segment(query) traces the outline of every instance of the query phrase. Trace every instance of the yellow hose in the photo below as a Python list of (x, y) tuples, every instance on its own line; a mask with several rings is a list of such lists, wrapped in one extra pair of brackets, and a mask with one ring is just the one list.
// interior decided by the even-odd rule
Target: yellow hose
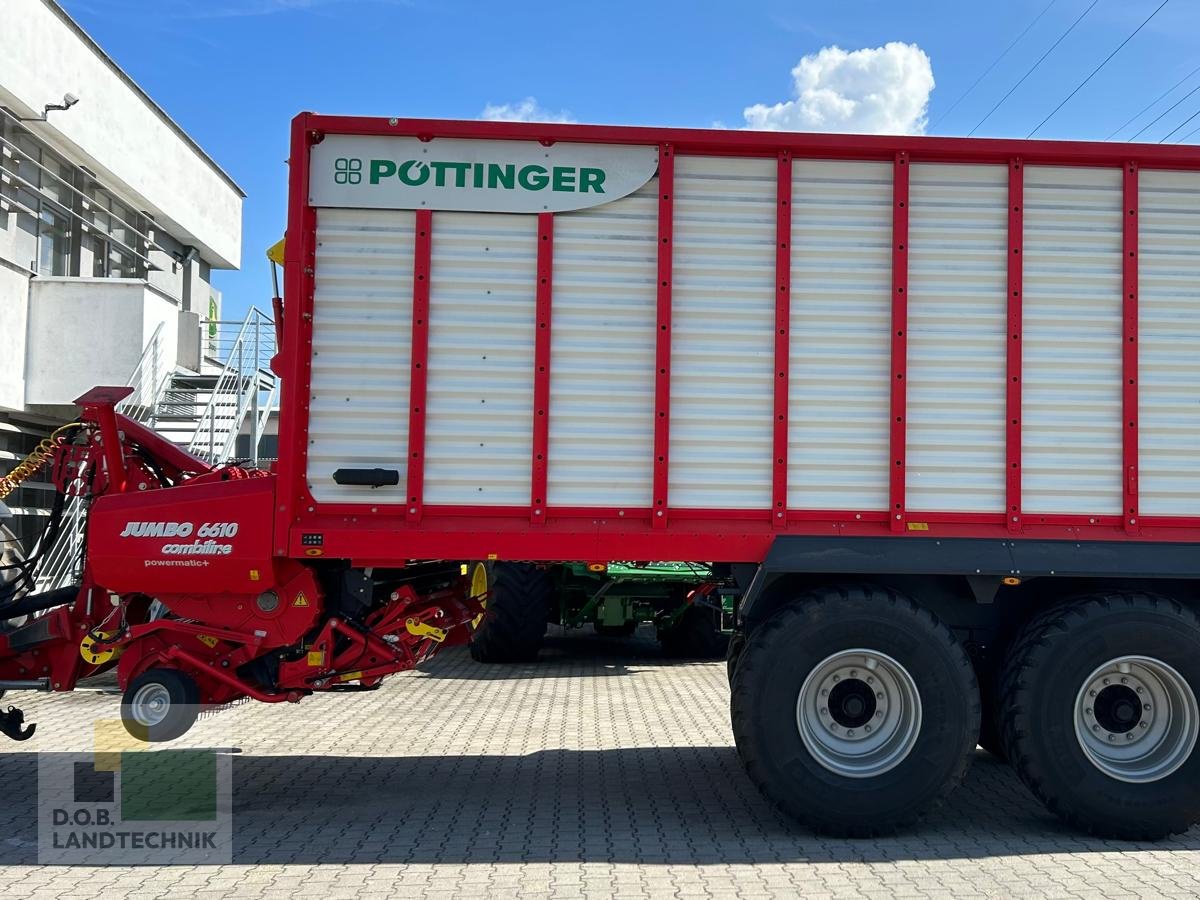
[(58, 428), (36, 446), (34, 450), (30, 453), (5, 476), (0, 477), (0, 500), (4, 499), (16, 489), (20, 484), (34, 475), (48, 463), (56, 454), (61, 435), (69, 429), (81, 427), (84, 423), (74, 422)]

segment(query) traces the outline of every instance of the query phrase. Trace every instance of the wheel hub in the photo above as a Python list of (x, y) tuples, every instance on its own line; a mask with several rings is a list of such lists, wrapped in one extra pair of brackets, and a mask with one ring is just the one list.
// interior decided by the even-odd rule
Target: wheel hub
[(1089, 761), (1108, 776), (1126, 782), (1152, 782), (1171, 775), (1190, 755), (1200, 730), (1200, 707), (1190, 686), (1174, 668), (1154, 658), (1128, 656), (1113, 659), (1096, 669), (1081, 688), (1076, 700), (1075, 727), (1079, 743)]
[(170, 710), (171, 704), (170, 694), (167, 688), (163, 685), (151, 683), (147, 684), (137, 691), (130, 704), (131, 713), (134, 721), (147, 728), (153, 727), (161, 723), (167, 716)]
[(853, 649), (831, 655), (811, 670), (800, 690), (796, 707), (797, 725), (806, 748), (822, 766), (838, 775), (861, 778), (882, 774), (900, 763), (910, 752), (919, 732), (921, 717), (921, 704), (914, 680), (904, 667), (887, 655), (868, 649)]

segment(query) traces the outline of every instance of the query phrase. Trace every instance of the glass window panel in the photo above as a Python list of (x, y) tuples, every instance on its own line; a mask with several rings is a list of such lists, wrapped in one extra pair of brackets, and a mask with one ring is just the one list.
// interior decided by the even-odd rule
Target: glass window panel
[(40, 275), (55, 276), (66, 275), (69, 261), (69, 225), (67, 217), (48, 207), (43, 207), (40, 217), (38, 247), (38, 271)]

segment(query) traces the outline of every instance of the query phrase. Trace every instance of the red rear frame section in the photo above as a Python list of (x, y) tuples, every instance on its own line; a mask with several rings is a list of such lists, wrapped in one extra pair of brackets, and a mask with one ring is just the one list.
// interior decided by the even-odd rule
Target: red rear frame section
[[(1200, 517), (1150, 519), (1138, 515), (1137, 189), (1139, 168), (1200, 170), (1200, 149), (1176, 146), (948, 138), (857, 136), (346, 117), (302, 113), (293, 120), (286, 252), (284, 338), (277, 369), (283, 376), (275, 534), (277, 555), (312, 558), (319, 534), (321, 556), (350, 559), (357, 565), (396, 565), (411, 559), (512, 558), (538, 560), (668, 559), (759, 562), (777, 535), (956, 537), (1200, 541)], [(406, 504), (322, 504), (313, 500), (306, 483), (317, 212), (309, 204), (309, 149), (327, 134), (377, 135), (653, 145), (660, 147), (659, 241), (656, 370), (645, 375), (655, 383), (653, 489), (646, 509), (566, 508), (548, 506), (547, 490), (554, 227), (553, 214), (539, 214), (536, 298), (531, 494), (529, 507), (445, 507), (423, 503), (425, 370), (428, 344), (430, 246), (438, 215), (422, 209), (416, 216), (412, 335), (412, 370)], [(771, 505), (760, 510), (671, 510), (669, 485), (673, 159), (680, 154), (773, 158), (778, 161), (775, 433)], [(787, 509), (791, 182), (794, 159), (882, 160), (893, 164), (893, 293), (890, 504), (887, 510), (829, 511)], [(1023, 167), (1034, 164), (1121, 168), (1124, 181), (1124, 516), (1024, 515), (1021, 508), (1021, 434)], [(1005, 165), (1009, 171), (1009, 230), (1006, 461), (1006, 510), (995, 513), (908, 513), (905, 508), (908, 169), (920, 162), (969, 162)]]

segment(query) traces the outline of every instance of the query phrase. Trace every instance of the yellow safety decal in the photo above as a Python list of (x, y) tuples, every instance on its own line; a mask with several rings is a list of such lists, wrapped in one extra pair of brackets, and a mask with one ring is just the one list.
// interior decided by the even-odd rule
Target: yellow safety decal
[(353, 681), (361, 679), (363, 674), (361, 671), (343, 674), (337, 679), (341, 682)]
[(928, 523), (920, 522), (907, 522), (907, 529), (910, 531), (929, 531), (929, 527)]
[(311, 667), (322, 667), (325, 663), (325, 655), (323, 651), (309, 651), (307, 655), (307, 664)]
[(249, 572), (249, 580), (253, 582), (258, 582), (260, 579), (260, 573), (258, 569), (250, 569)]
[(211, 648), (215, 647), (220, 640), (216, 638), (208, 635), (197, 635), (197, 639), (208, 647)]
[(498, 554), (492, 553), (487, 554), (487, 560), (492, 561), (498, 560)]
[(303, 591), (297, 592), (297, 594), (293, 602), (293, 607), (308, 607), (309, 603), (308, 599)]
[(116, 632), (107, 632), (96, 635), (88, 634), (82, 641), (80, 647), (80, 654), (84, 661), (90, 665), (99, 666), (111, 661), (120, 655), (121, 648), (113, 648), (101, 650), (96, 649), (97, 643), (110, 641), (116, 636)]
[(446, 630), (409, 618), (406, 623), (406, 629), (411, 635), (419, 637), (426, 637), (438, 643), (443, 642), (447, 636)]

